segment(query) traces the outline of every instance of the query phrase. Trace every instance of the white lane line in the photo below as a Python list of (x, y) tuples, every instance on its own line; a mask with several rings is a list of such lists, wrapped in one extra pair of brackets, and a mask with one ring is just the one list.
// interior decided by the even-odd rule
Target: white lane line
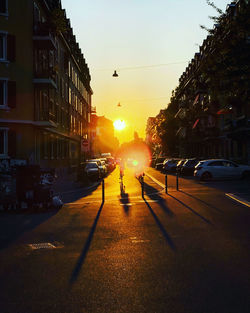
[(225, 195), (230, 198), (248, 207), (250, 207), (250, 202), (247, 201), (233, 194), (230, 194), (226, 193)]
[[(158, 200), (154, 200), (144, 199), (147, 201), (145, 202), (152, 203), (156, 203), (160, 201)], [(141, 200), (137, 202), (141, 203), (144, 203), (145, 201), (143, 200)]]
[(150, 178), (150, 179), (163, 188), (165, 188), (165, 184), (163, 184), (152, 176), (147, 173), (144, 174)]
[(121, 203), (120, 206), (130, 206), (134, 205), (134, 203)]

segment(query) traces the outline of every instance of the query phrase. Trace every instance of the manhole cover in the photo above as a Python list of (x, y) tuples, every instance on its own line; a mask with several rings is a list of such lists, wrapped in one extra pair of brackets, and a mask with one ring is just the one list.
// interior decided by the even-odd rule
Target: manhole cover
[(53, 249), (57, 248), (57, 247), (50, 243), (39, 243), (35, 244), (31, 244), (27, 245), (32, 249), (34, 250), (41, 249)]

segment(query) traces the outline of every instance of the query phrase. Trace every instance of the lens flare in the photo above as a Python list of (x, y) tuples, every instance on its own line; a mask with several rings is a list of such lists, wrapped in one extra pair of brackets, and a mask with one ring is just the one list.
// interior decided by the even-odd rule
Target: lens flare
[(133, 166), (137, 166), (139, 163), (137, 160), (133, 160), (132, 164), (133, 162)]
[(123, 130), (126, 126), (126, 124), (124, 120), (120, 120), (121, 119), (114, 121), (114, 122), (113, 124), (115, 129), (118, 130)]

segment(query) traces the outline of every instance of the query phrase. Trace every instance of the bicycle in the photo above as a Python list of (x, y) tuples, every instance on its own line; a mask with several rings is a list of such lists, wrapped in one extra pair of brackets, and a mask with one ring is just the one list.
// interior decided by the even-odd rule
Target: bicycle
[(120, 193), (122, 196), (125, 192), (125, 186), (123, 182), (124, 171), (121, 169), (120, 170), (120, 182), (119, 180), (120, 186)]

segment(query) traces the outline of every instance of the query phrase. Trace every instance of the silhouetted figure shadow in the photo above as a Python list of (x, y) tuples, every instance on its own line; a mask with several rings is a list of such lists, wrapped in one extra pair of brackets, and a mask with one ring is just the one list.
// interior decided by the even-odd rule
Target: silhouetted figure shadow
[(145, 203), (148, 207), (150, 212), (154, 218), (164, 237), (167, 243), (173, 251), (175, 251), (177, 250), (171, 238), (168, 234), (164, 227), (153, 210), (143, 195), (143, 201), (144, 199)]
[(188, 193), (181, 190), (179, 191), (194, 199), (199, 201), (208, 206), (214, 209), (219, 212), (223, 212), (223, 211), (212, 205), (192, 195)]
[(128, 216), (129, 210), (129, 205), (127, 205), (131, 202), (130, 201), (128, 193), (124, 193), (126, 192), (122, 193), (121, 192), (121, 196), (120, 201), (123, 206), (125, 212)]
[(170, 216), (174, 216), (174, 214), (168, 207), (164, 198), (161, 197), (158, 190), (150, 185), (144, 182), (144, 191), (149, 198), (153, 200), (157, 201), (161, 208)]
[(79, 274), (82, 266), (84, 262), (93, 238), (94, 233), (100, 216), (104, 203), (104, 201), (103, 201), (99, 209), (96, 217), (92, 226), (89, 234), (85, 244), (83, 248), (82, 252), (79, 258), (71, 275), (70, 282), (71, 285), (76, 281)]
[(202, 219), (202, 220), (208, 224), (213, 225), (212, 222), (201, 215), (194, 210), (183, 202), (175, 197), (169, 194), (170, 198), (171, 197), (184, 206), (197, 216)]

